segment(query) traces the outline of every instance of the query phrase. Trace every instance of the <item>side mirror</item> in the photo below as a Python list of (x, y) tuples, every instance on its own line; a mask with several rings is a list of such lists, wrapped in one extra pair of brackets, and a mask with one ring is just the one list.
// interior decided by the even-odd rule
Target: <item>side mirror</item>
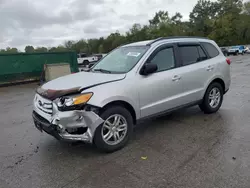
[(152, 63), (148, 63), (144, 64), (144, 65), (140, 71), (140, 74), (143, 75), (148, 75), (153, 73), (157, 71), (158, 69), (157, 65)]

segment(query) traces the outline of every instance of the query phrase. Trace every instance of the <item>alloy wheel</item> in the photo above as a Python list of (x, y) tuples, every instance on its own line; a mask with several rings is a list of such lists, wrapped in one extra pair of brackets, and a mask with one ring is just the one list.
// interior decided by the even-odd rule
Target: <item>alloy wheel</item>
[(216, 108), (219, 104), (221, 100), (221, 94), (219, 89), (218, 88), (214, 88), (210, 91), (209, 96), (209, 104), (211, 108)]
[(120, 143), (125, 137), (127, 133), (128, 127), (127, 121), (126, 120), (123, 116), (119, 114), (115, 114), (107, 118), (103, 124), (101, 134), (102, 132), (102, 137), (105, 143), (109, 145), (116, 145)]

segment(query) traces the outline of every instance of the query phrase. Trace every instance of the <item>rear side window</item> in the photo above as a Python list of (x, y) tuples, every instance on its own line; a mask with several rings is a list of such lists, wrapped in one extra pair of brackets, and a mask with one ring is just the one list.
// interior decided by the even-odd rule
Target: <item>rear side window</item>
[(180, 46), (179, 48), (183, 66), (184, 66), (196, 63), (208, 59), (208, 58), (203, 49), (198, 45), (188, 46), (184, 45), (186, 46)]
[(202, 46), (197, 46), (200, 58), (199, 60), (202, 61), (202, 60), (206, 60), (207, 58), (206, 54), (205, 53), (201, 47)]
[(206, 50), (208, 54), (211, 58), (215, 57), (219, 55), (219, 52), (215, 46), (210, 43), (208, 43), (202, 42), (202, 44)]
[(182, 60), (183, 66), (193, 64), (199, 61), (200, 57), (197, 46), (181, 46), (180, 49), (181, 56)]

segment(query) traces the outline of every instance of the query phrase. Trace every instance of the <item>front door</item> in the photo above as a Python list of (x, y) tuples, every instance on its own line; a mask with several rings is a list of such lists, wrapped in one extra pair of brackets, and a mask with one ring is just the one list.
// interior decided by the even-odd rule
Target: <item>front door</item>
[(151, 55), (147, 61), (147, 63), (154, 63), (159, 67), (157, 72), (147, 76), (139, 75), (139, 90), (139, 98), (140, 102), (141, 118), (153, 115), (181, 105), (182, 101), (178, 99), (182, 92), (182, 80), (181, 75), (178, 74), (178, 69), (179, 69), (177, 65), (173, 46), (161, 46), (155, 50), (155, 52)]

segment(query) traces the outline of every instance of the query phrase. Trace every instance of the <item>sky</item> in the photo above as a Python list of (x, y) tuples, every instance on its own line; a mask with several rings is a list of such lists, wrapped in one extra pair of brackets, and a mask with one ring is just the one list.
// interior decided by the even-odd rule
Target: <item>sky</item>
[(170, 15), (174, 15), (176, 12), (180, 12), (183, 16), (183, 20), (188, 20), (189, 14), (198, 0), (0, 0), (0, 49), (8, 47), (16, 47), (21, 51), (23, 51), (26, 45), (32, 45), (36, 47), (41, 46), (50, 47), (62, 44), (67, 40), (75, 40), (93, 38), (104, 36), (108, 36), (112, 32), (118, 31), (122, 33), (126, 32), (134, 23), (147, 24), (149, 19), (153, 17), (157, 11), (161, 10), (168, 11)]

